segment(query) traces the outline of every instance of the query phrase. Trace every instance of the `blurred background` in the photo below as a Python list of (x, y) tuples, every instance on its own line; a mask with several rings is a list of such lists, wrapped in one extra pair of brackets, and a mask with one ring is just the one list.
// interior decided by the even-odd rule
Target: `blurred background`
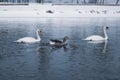
[(10, 3), (60, 3), (73, 4), (119, 4), (119, 0), (0, 0), (1, 3), (9, 2)]

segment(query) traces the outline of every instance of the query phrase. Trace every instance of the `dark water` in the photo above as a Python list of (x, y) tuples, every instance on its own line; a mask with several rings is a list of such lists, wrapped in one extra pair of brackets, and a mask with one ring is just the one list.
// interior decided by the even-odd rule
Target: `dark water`
[[(39, 19), (33, 19), (35, 20), (27, 19), (29, 20), (21, 19), (22, 20), (17, 19), (13, 20), (9, 19), (10, 20), (5, 20), (1, 19), (0, 22), (0, 80), (120, 80), (120, 26), (120, 19), (118, 18), (83, 18), (79, 19), (73, 18), (56, 18), (48, 19), (43, 18)], [(90, 35), (97, 34), (104, 36), (103, 31), (103, 26), (109, 26), (108, 34), (109, 38), (108, 42), (96, 43), (91, 43), (81, 40)], [(42, 39), (40, 43), (32, 44), (22, 44), (14, 43), (13, 41), (26, 36), (36, 37), (35, 32), (35, 31), (38, 28), (43, 30), (43, 32), (41, 35), (41, 39)], [(62, 39), (66, 34), (70, 38), (66, 47), (56, 48), (54, 48), (48, 45), (49, 40), (55, 38)]]

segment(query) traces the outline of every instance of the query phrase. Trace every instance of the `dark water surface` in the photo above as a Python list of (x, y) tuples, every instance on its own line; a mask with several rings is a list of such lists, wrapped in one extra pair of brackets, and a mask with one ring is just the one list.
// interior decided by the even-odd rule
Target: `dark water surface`
[[(118, 18), (82, 18), (78, 19), (74, 18), (54, 18), (50, 19), (43, 18), (39, 19), (33, 19), (35, 20), (27, 19), (29, 20), (23, 19), (11, 19), (5, 20), (1, 19), (0, 22), (0, 80), (120, 80), (120, 26), (120, 19)], [(97, 34), (104, 36), (103, 31), (103, 26), (109, 26), (108, 34), (109, 38), (108, 42), (96, 43), (90, 43), (86, 41), (81, 40), (90, 35)], [(14, 43), (13, 41), (26, 36), (36, 37), (35, 30), (38, 29), (42, 29), (43, 33), (40, 35), (42, 39), (40, 43), (30, 44), (22, 44)], [(54, 38), (61, 39), (66, 35), (69, 36), (68, 46), (59, 48), (54, 48), (48, 45), (49, 40)]]

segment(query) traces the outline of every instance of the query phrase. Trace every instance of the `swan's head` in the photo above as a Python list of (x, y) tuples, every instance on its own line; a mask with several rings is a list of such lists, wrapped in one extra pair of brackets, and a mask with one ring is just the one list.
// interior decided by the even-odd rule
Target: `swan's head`
[(107, 27), (106, 25), (106, 29), (109, 29), (108, 25)]
[(41, 29), (37, 29), (36, 32), (40, 33), (43, 32)]
[(106, 29), (109, 29), (109, 27), (107, 26), (103, 27)]

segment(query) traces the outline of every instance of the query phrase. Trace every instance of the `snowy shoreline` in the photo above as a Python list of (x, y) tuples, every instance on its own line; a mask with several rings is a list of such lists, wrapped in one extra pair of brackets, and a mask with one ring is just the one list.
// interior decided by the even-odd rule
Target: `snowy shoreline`
[(19, 17), (17, 18), (21, 17), (19, 18), (23, 17), (28, 18), (26, 17), (30, 18), (28, 17), (41, 18), (48, 18), (51, 17), (49, 18), (53, 17), (51, 18), (57, 17), (55, 18), (60, 17), (120, 17), (120, 6), (99, 5), (59, 5), (45, 4), (41, 5), (43, 4), (36, 4), (32, 3), (28, 5), (0, 5), (0, 18), (8, 18)]

